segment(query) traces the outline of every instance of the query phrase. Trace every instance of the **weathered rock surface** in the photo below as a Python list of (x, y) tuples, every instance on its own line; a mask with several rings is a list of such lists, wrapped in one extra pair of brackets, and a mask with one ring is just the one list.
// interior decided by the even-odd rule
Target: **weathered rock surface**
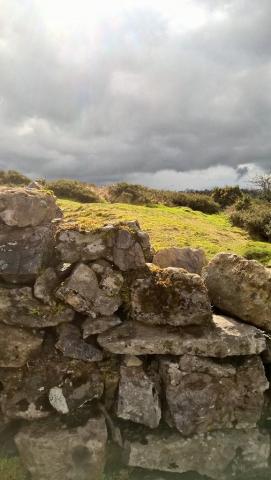
[(222, 310), (237, 317), (246, 322), (266, 330), (271, 331), (271, 270), (265, 267), (256, 261), (246, 259), (237, 255), (222, 253), (215, 256), (206, 268), (204, 272), (204, 277), (212, 303)]
[(123, 278), (121, 274), (111, 269), (107, 269), (103, 277), (99, 279), (93, 270), (88, 266), (82, 263), (77, 266), (71, 274), (56, 291), (56, 296), (71, 306), (77, 311), (93, 316), (94, 318), (98, 315), (113, 315), (122, 303), (120, 292), (123, 282)]
[(25, 365), (31, 354), (37, 351), (41, 347), (43, 340), (42, 336), (20, 328), (11, 327), (0, 323), (0, 368), (17, 368)]
[(105, 453), (107, 436), (107, 432), (104, 417), (92, 418), (83, 426), (69, 429), (54, 419), (52, 422), (42, 421), (34, 423), (26, 427), (19, 432), (16, 437), (16, 443), (22, 460), (25, 466), (30, 473), (33, 480), (98, 480), (102, 478), (105, 460)]
[(185, 438), (176, 433), (172, 433), (165, 436), (157, 434), (150, 434), (141, 442), (127, 442), (126, 446), (127, 452), (127, 463), (129, 466), (174, 473), (197, 472), (202, 475), (205, 475), (216, 480), (227, 480), (230, 478), (235, 478), (240, 474), (247, 473), (251, 474), (254, 469), (268, 468), (268, 464), (270, 455), (270, 438), (268, 434), (260, 433), (257, 429), (252, 429), (248, 431), (238, 430), (232, 430), (195, 435), (190, 438)]
[(19, 326), (27, 328), (43, 328), (51, 326), (55, 326), (65, 322), (72, 322), (74, 315), (74, 311), (64, 305), (53, 303), (55, 304), (49, 306), (43, 304), (33, 297), (32, 290), (30, 287), (24, 287), (22, 288), (14, 288), (10, 289), (4, 288), (0, 288), (0, 322), (13, 326)]
[(177, 328), (148, 326), (137, 322), (126, 322), (115, 328), (98, 336), (98, 343), (106, 350), (116, 354), (146, 355), (147, 354), (162, 354), (182, 355), (187, 354), (208, 357), (215, 357), (222, 358), (230, 356), (248, 355), (259, 354), (266, 349), (266, 343), (264, 335), (256, 328), (248, 325), (239, 323), (229, 317), (213, 315), (213, 325), (206, 327), (197, 327)]
[(89, 362), (95, 362), (103, 360), (103, 352), (93, 344), (87, 343), (81, 338), (81, 333), (78, 327), (72, 324), (64, 324), (59, 327), (59, 339), (55, 346), (59, 350), (64, 354), (62, 355), (72, 358)]
[(83, 334), (83, 338), (85, 339), (89, 337), (90, 336), (98, 334), (106, 331), (112, 328), (121, 324), (122, 323), (120, 319), (117, 315), (114, 315), (110, 316), (105, 316), (99, 317), (95, 319), (91, 317), (88, 317), (84, 322), (82, 326)]
[(154, 428), (158, 427), (161, 417), (161, 409), (159, 397), (155, 384), (145, 372), (142, 366), (122, 366), (120, 372), (120, 378), (118, 398), (116, 413), (121, 418), (145, 425), (153, 429)]
[(35, 227), (40, 225), (49, 223), (54, 219), (59, 216), (59, 210), (56, 204), (54, 196), (44, 191), (33, 190), (25, 188), (1, 188), (0, 193), (0, 218), (5, 225), (21, 228), (31, 226)]
[(201, 274), (203, 268), (207, 263), (206, 255), (203, 249), (197, 249), (188, 247), (179, 248), (175, 247), (160, 249), (154, 256), (153, 260), (153, 264), (157, 265), (158, 267), (163, 268), (171, 267), (180, 268), (184, 269), (190, 273)]
[(1, 225), (0, 232), (0, 277), (6, 281), (12, 283), (31, 283), (39, 274), (43, 267), (50, 265), (54, 257), (54, 229), (52, 225), (41, 226), (34, 228), (30, 227), (22, 229), (17, 229)]
[(188, 273), (182, 269), (168, 268), (164, 269), (152, 268), (150, 267), (148, 276), (136, 280), (131, 287), (131, 297), (130, 314), (131, 318), (147, 324), (158, 325), (163, 325), (167, 324), (175, 326), (198, 325), (205, 325), (211, 323), (212, 316), (210, 303), (207, 290), (200, 276)]
[(54, 303), (53, 297), (53, 293), (57, 286), (59, 282), (58, 278), (53, 268), (47, 268), (36, 280), (34, 286), (34, 296), (38, 299), (44, 303), (49, 305)]
[(57, 249), (60, 253), (63, 262), (67, 262), (72, 263), (80, 261), (85, 261), (87, 262), (99, 259), (103, 259), (111, 261), (122, 271), (144, 267), (146, 261), (150, 261), (152, 257), (148, 235), (139, 229), (139, 225), (135, 222), (127, 222), (114, 225), (110, 225), (93, 232), (84, 231), (68, 230), (60, 232), (58, 239)]
[(263, 412), (264, 402), (264, 393), (269, 387), (262, 362), (259, 356), (245, 357), (242, 362), (227, 362), (199, 357), (186, 356), (173, 360), (161, 359), (161, 368), (170, 421), (182, 435), (187, 436), (197, 433), (234, 428), (246, 429), (255, 427)]

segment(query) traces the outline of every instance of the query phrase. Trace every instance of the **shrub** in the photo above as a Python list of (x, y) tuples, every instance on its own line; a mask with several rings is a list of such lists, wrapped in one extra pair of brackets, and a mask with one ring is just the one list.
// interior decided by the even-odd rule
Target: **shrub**
[(271, 212), (270, 203), (257, 200), (251, 203), (247, 209), (236, 209), (231, 213), (230, 217), (233, 225), (244, 228), (252, 235), (269, 242), (271, 241)]
[(209, 214), (217, 213), (220, 208), (219, 204), (214, 201), (210, 196), (203, 194), (198, 193), (194, 193), (176, 192), (173, 196), (172, 203), (177, 206), (185, 206), (190, 208), (193, 210), (201, 211), (201, 212)]
[(233, 205), (236, 201), (242, 197), (242, 191), (241, 191), (239, 186), (227, 186), (225, 187), (218, 187), (213, 190), (212, 195), (213, 200), (219, 204), (222, 208)]
[(100, 202), (101, 200), (98, 194), (94, 190), (92, 186), (86, 183), (74, 180), (64, 179), (52, 181), (50, 182), (46, 182), (46, 188), (50, 189), (58, 198), (68, 199), (84, 203), (93, 203)]
[(159, 199), (154, 189), (150, 189), (141, 185), (130, 184), (123, 182), (117, 184), (111, 185), (108, 190), (109, 200), (113, 203), (124, 203), (142, 205), (157, 203), (159, 203)]
[(0, 185), (20, 186), (24, 186), (30, 184), (31, 180), (22, 174), (14, 170), (10, 170), (6, 171), (0, 170)]

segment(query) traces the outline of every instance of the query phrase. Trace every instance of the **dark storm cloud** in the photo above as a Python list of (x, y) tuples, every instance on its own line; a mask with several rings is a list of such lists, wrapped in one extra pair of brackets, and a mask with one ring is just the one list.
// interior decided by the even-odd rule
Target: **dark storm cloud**
[(243, 175), (242, 165), (253, 164), (265, 170), (271, 165), (271, 4), (269, 0), (247, 0), (225, 1), (198, 0), (198, 4), (209, 8), (209, 13), (218, 8), (228, 16), (223, 20), (210, 20), (199, 28), (183, 31), (172, 28), (169, 21), (154, 8), (128, 8), (118, 22), (117, 28), (109, 20), (101, 22), (99, 36), (93, 41), (87, 29), (72, 30), (61, 36), (49, 23), (38, 7), (38, 0), (0, 0), (0, 168), (16, 168), (30, 174), (49, 177), (70, 176), (90, 180), (109, 181), (162, 170), (195, 171), (222, 165), (236, 169), (237, 178)]

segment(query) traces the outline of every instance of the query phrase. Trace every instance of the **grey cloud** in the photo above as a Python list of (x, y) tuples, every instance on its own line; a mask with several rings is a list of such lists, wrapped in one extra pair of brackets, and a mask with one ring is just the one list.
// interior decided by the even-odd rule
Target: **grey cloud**
[(229, 17), (224, 21), (209, 23), (197, 30), (178, 32), (172, 30), (163, 17), (153, 10), (132, 9), (124, 15), (117, 29), (107, 22), (102, 23), (99, 42), (93, 46), (88, 30), (69, 35), (64, 40), (53, 34), (36, 5), (36, 0), (20, 1), (1, 0), (0, 36), (0, 168), (16, 168), (32, 175), (55, 177), (66, 176), (99, 181), (120, 180), (131, 176), (158, 172), (165, 169), (179, 171), (202, 170), (221, 165), (235, 169), (239, 178), (241, 164), (254, 164), (260, 169), (267, 169), (271, 163), (271, 100), (269, 89), (271, 76), (270, 59), (271, 3), (266, 0), (259, 2), (251, 0), (219, 1), (204, 0), (204, 4), (212, 9), (225, 7)]

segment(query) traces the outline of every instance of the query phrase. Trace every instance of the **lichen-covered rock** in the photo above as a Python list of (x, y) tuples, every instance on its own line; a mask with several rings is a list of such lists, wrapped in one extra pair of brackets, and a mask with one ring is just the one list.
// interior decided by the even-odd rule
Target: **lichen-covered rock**
[(64, 356), (88, 362), (95, 362), (103, 360), (103, 352), (93, 344), (87, 343), (81, 338), (81, 333), (79, 329), (76, 325), (70, 324), (64, 324), (59, 327), (59, 338), (56, 344), (56, 348), (62, 352)]
[(123, 282), (123, 276), (109, 267), (100, 279), (95, 272), (87, 265), (82, 263), (77, 266), (71, 274), (56, 291), (56, 296), (74, 308), (74, 310), (93, 316), (94, 318), (98, 315), (113, 315), (122, 303), (120, 292)]
[(31, 475), (32, 480), (97, 480), (102, 479), (105, 461), (105, 455), (107, 436), (105, 421), (103, 417), (89, 419), (85, 425), (74, 428), (67, 428), (55, 419), (51, 421), (45, 420), (33, 423), (23, 428), (16, 436), (16, 444), (19, 451), (22, 462)]
[(161, 409), (159, 397), (155, 384), (149, 376), (144, 371), (143, 366), (122, 366), (120, 370), (120, 379), (118, 397), (116, 412), (118, 417), (148, 426), (152, 429), (158, 427), (161, 417)]
[(189, 247), (184, 247), (180, 248), (174, 247), (170, 247), (159, 250), (154, 256), (153, 263), (161, 268), (173, 267), (178, 268), (182, 268), (191, 273), (201, 274), (203, 268), (207, 263), (206, 255), (203, 249), (197, 249)]
[(47, 268), (36, 280), (34, 286), (34, 296), (38, 299), (44, 303), (49, 305), (54, 303), (53, 297), (53, 293), (57, 286), (59, 282), (59, 280), (53, 268)]
[(28, 360), (32, 353), (36, 352), (41, 347), (43, 340), (43, 336), (40, 334), (35, 334), (30, 331), (2, 324), (0, 324), (0, 368), (15, 368), (22, 367)]
[(2, 188), (0, 191), (0, 219), (5, 225), (19, 227), (21, 228), (31, 226), (35, 227), (40, 225), (49, 223), (54, 219), (59, 216), (59, 210), (56, 204), (55, 197), (51, 194), (44, 191), (41, 191), (24, 188)]
[(140, 268), (144, 266), (146, 261), (150, 261), (152, 257), (150, 244), (148, 235), (144, 232), (140, 231), (139, 225), (135, 222), (125, 222), (114, 225), (109, 225), (92, 232), (87, 231), (65, 230), (59, 233), (57, 245), (57, 249), (61, 256), (62, 261), (73, 263), (80, 261), (87, 262), (100, 259), (104, 259), (114, 263), (120, 270), (125, 271)]
[(171, 268), (161, 269), (149, 267), (149, 274), (145, 274), (143, 278), (139, 278), (131, 285), (130, 317), (147, 324), (158, 325), (164, 325), (168, 324), (173, 326), (202, 325), (210, 324), (212, 318), (211, 307), (207, 290), (200, 276), (186, 272), (182, 269)]
[(131, 441), (126, 444), (127, 464), (132, 467), (139, 467), (143, 469), (175, 473), (196, 472), (205, 475), (216, 480), (228, 480), (232, 478), (237, 478), (241, 474), (251, 474), (254, 470), (268, 468), (270, 453), (270, 438), (268, 434), (262, 433), (255, 429), (247, 430), (231, 430), (201, 434), (186, 438), (177, 433), (172, 433), (165, 436), (159, 432), (148, 435), (141, 441)]
[(121, 324), (122, 323), (120, 319), (117, 315), (113, 315), (111, 316), (102, 316), (95, 319), (96, 318), (89, 317), (86, 319), (82, 325), (83, 335), (84, 340), (90, 336), (98, 334), (106, 331), (112, 328)]
[(98, 337), (98, 343), (106, 350), (112, 353), (138, 355), (162, 354), (182, 355), (186, 354), (210, 357), (215, 357), (222, 358), (230, 356), (249, 355), (259, 354), (266, 349), (266, 341), (264, 336), (257, 328), (237, 322), (229, 317), (213, 315), (213, 325), (202, 327), (192, 326), (184, 328), (158, 327), (148, 326), (138, 322), (125, 322), (121, 325), (107, 332), (102, 333)]
[(266, 330), (271, 331), (271, 270), (265, 267), (256, 261), (247, 259), (233, 254), (222, 253), (215, 256), (205, 269), (204, 273), (204, 277), (212, 303), (217, 307), (224, 311), (237, 317), (246, 322)]
[(24, 284), (32, 283), (40, 273), (43, 268), (51, 264), (54, 259), (54, 227), (50, 225), (35, 227), (37, 228), (30, 227), (22, 229), (13, 228), (1, 225), (0, 232), (0, 278), (4, 279), (6, 282)]
[(264, 393), (269, 386), (260, 356), (246, 357), (240, 362), (227, 362), (199, 357), (185, 356), (173, 360), (161, 359), (161, 368), (169, 415), (169, 421), (182, 435), (187, 436), (197, 433), (234, 428), (242, 429), (255, 427), (262, 415), (264, 404)]
[(58, 325), (65, 322), (72, 322), (74, 315), (74, 311), (62, 304), (56, 302), (52, 305), (45, 305), (33, 297), (32, 290), (30, 287), (25, 287), (21, 288), (0, 288), (0, 322), (13, 326), (19, 326), (27, 328), (43, 328)]

